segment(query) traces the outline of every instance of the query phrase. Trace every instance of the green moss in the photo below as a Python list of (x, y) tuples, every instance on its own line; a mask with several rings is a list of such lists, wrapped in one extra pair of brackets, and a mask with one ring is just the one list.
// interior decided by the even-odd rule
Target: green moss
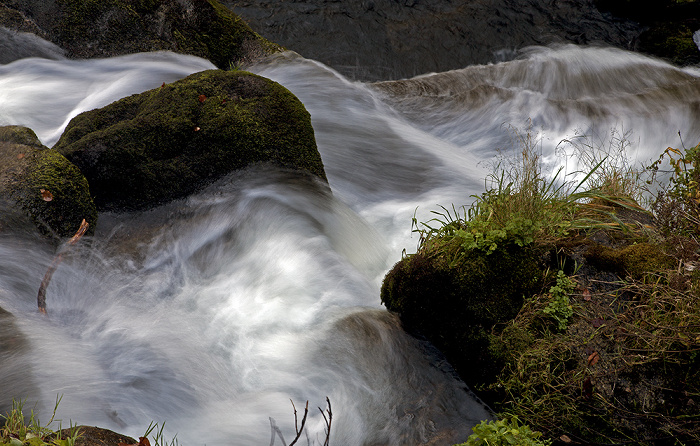
[[(46, 149), (40, 152), (32, 170), (28, 175), (25, 182), (28, 192), (23, 194), (21, 206), (28, 211), (40, 228), (46, 226), (63, 238), (72, 236), (78, 229), (83, 218), (90, 224), (90, 234), (94, 231), (97, 218), (97, 212), (89, 193), (88, 183), (79, 170), (64, 157), (54, 150)], [(42, 195), (42, 190), (51, 192), (52, 201), (46, 201)]]
[(279, 84), (244, 71), (231, 72), (212, 70), (192, 75), (175, 83), (118, 101), (106, 107), (81, 114), (70, 122), (55, 148), (78, 166), (88, 180), (99, 209), (136, 209), (186, 195), (227, 173), (259, 162), (271, 162), (282, 167), (309, 172), (326, 181), (325, 173), (316, 145), (309, 114), (299, 100)]
[(84, 218), (90, 225), (90, 232), (94, 229), (97, 217), (95, 206), (90, 195), (87, 181), (80, 171), (64, 157), (57, 152), (43, 146), (31, 129), (18, 126), (0, 126), (0, 194), (7, 198), (32, 219), (42, 233), (50, 236), (67, 237), (75, 233)]
[(490, 335), (495, 326), (513, 319), (523, 305), (523, 296), (531, 295), (542, 286), (545, 273), (541, 264), (541, 251), (530, 246), (525, 247), (504, 243), (501, 247), (489, 253), (472, 251), (457, 264), (419, 252), (400, 261), (386, 276), (381, 291), (381, 300), (388, 309), (398, 313), (407, 329), (425, 336), (440, 349), (466, 382), (473, 386), (481, 386), (492, 382), (502, 366), (503, 352), (491, 345)]
[(652, 27), (640, 35), (640, 50), (669, 60), (675, 64), (680, 65), (686, 65), (700, 63), (700, 51), (694, 41), (692, 36), (700, 25), (700, 21), (696, 20), (686, 22), (682, 21), (674, 22), (662, 23)]
[(590, 249), (586, 255), (587, 261), (598, 269), (612, 271), (623, 276), (628, 275), (635, 279), (642, 279), (646, 273), (673, 268), (675, 262), (672, 258), (665, 254), (660, 246), (649, 243), (642, 242), (623, 246), (619, 248), (614, 248), (599, 244), (592, 244)]
[(252, 31), (246, 23), (216, 0), (197, 0), (191, 9), (176, 0), (56, 0), (61, 7), (58, 19), (49, 25), (54, 29), (59, 44), (69, 50), (70, 54), (76, 57), (88, 57), (123, 54), (143, 51), (170, 50), (206, 58), (220, 68), (228, 68), (231, 63), (238, 63), (264, 56), (282, 50), (280, 46), (268, 41)]
[(0, 141), (26, 145), (28, 146), (43, 147), (35, 132), (30, 128), (19, 126), (2, 126), (0, 129)]

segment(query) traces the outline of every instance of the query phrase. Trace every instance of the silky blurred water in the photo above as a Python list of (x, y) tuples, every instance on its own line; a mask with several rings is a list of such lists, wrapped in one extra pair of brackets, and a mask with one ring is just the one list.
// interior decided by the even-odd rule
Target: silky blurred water
[[(234, 173), (192, 197), (142, 213), (101, 215), (95, 237), (82, 241), (58, 268), (48, 289), (48, 318), (36, 312), (36, 292), (54, 251), (27, 230), (0, 232), (0, 306), (15, 315), (12, 331), (24, 335), (0, 364), (0, 405), (15, 397), (25, 397), (45, 415), (59, 393), (64, 396), (58, 412), (63, 419), (110, 428), (134, 436), (142, 435), (151, 420), (166, 423), (166, 435), (175, 435), (185, 444), (270, 444), (270, 417), (289, 440), (295, 436), (291, 398), (299, 409), (310, 400), (309, 438), (313, 442), (324, 437), (324, 424), (319, 409), (329, 397), (333, 408), (332, 445), (452, 444), (466, 439), (472, 425), (490, 415), (431, 348), (404, 333), (396, 317), (384, 311), (379, 298), (381, 279), (405, 249), (413, 252), (418, 239), (411, 237), (411, 217), (427, 220), (438, 205), (466, 205), (482, 190), (489, 167), (497, 158), (519, 150), (517, 139), (531, 129), (548, 170), (580, 168), (559, 141), (583, 135), (603, 146), (624, 134), (626, 155), (639, 164), (683, 140), (694, 145), (699, 138), (698, 72), (619, 50), (590, 47), (531, 48), (514, 61), (378, 84), (352, 83), (324, 65), (287, 52), (247, 69), (279, 82), (297, 95), (309, 110), (330, 185), (291, 173), (262, 167)], [(0, 66), (0, 124), (28, 125), (50, 147), (73, 115), (213, 66), (204, 60), (165, 52), (91, 61), (24, 59)]]

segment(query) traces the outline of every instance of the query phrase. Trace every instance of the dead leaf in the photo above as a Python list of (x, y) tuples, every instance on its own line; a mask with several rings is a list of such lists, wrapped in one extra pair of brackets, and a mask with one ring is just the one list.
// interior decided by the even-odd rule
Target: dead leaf
[(40, 192), (43, 200), (49, 202), (53, 200), (53, 194), (49, 191), (44, 189), (40, 189)]
[(591, 366), (595, 365), (599, 360), (600, 358), (598, 352), (594, 351), (593, 353), (588, 356), (588, 365)]
[(21, 153), (17, 155), (17, 159), (23, 159), (25, 156), (25, 154)]
[(194, 130), (196, 132), (201, 130), (200, 127), (195, 127)]
[(161, 89), (165, 87), (166, 85), (164, 81), (161, 86)]
[(139, 437), (139, 441), (138, 446), (150, 446), (150, 443), (147, 437)]
[(137, 446), (137, 444), (136, 443), (132, 444), (124, 443), (118, 443), (118, 446)]
[(586, 301), (590, 301), (591, 299), (591, 295), (590, 291), (586, 288), (583, 292), (583, 299)]
[(584, 398), (588, 400), (588, 399), (592, 398), (593, 392), (593, 385), (591, 380), (590, 377), (585, 379), (582, 386), (582, 390)]
[(566, 435), (561, 435), (559, 439), (563, 442), (566, 443), (570, 443), (572, 442), (571, 438)]
[(202, 94), (203, 95), (199, 95), (199, 101), (200, 103), (204, 103), (205, 102), (207, 98), (206, 96)]
[(598, 328), (604, 324), (604, 319), (598, 318), (594, 318), (591, 322), (594, 328)]

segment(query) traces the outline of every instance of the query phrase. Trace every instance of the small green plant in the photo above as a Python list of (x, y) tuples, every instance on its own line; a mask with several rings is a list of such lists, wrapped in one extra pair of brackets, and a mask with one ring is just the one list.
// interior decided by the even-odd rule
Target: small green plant
[(546, 446), (551, 445), (551, 440), (546, 439), (542, 439), (542, 433), (536, 431), (532, 431), (530, 427), (519, 423), (517, 416), (512, 418), (493, 421), (483, 421), (472, 429), (474, 433), (470, 436), (466, 442), (455, 446)]
[[(79, 429), (70, 422), (69, 436), (63, 438), (48, 427), (54, 422), (57, 409), (62, 397), (58, 396), (50, 419), (46, 425), (42, 425), (34, 410), (30, 410), (28, 420), (24, 412), (24, 401), (20, 400), (13, 400), (12, 408), (10, 412), (4, 415), (0, 415), (5, 420), (4, 425), (0, 429), (0, 446), (44, 446), (48, 445), (61, 446), (74, 446), (77, 439), (80, 435)], [(58, 431), (61, 431), (61, 424), (60, 420), (55, 420), (59, 423)]]
[(569, 321), (573, 314), (573, 308), (568, 297), (573, 291), (575, 287), (575, 283), (560, 270), (557, 275), (556, 284), (551, 287), (549, 291), (551, 298), (550, 302), (542, 311), (556, 322), (558, 330), (562, 331), (566, 329)]
[(143, 437), (140, 437), (140, 441), (137, 446), (150, 446), (150, 442), (147, 441), (147, 437), (152, 434), (151, 438), (152, 438), (154, 442), (154, 446), (179, 446), (179, 442), (176, 435), (169, 441), (164, 437), (163, 433), (165, 425), (165, 422), (162, 423), (159, 429), (159, 423), (155, 423), (152, 421), (149, 425)]

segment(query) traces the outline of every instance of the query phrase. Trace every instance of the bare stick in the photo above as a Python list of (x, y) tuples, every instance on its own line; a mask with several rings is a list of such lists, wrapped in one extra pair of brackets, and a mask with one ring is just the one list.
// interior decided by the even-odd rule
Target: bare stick
[(292, 404), (294, 409), (295, 421), (295, 429), (297, 434), (293, 441), (291, 442), (289, 446), (295, 445), (304, 430), (304, 428), (308, 413), (308, 401), (307, 399), (304, 415), (301, 422), (301, 426), (299, 429), (297, 422), (297, 411), (292, 400)]
[(328, 418), (326, 418), (326, 415), (323, 410), (319, 407), (319, 409), (323, 417), (327, 427), (326, 428), (326, 438), (323, 446), (329, 446), (329, 442), (331, 429), (332, 417), (331, 404), (329, 398), (327, 397), (326, 399), (328, 407), (327, 411), (328, 415)]
[(281, 430), (277, 426), (274, 419), (271, 417), (269, 417), (272, 432), (271, 435), (271, 441), (270, 446), (273, 446), (275, 441), (275, 435), (276, 433), (279, 437), (281, 441), (283, 446), (286, 446), (286, 444), (283, 436)]
[(37, 299), (39, 313), (47, 314), (46, 305), (46, 290), (49, 284), (53, 274), (63, 259), (64, 254), (66, 253), (68, 248), (76, 244), (85, 233), (89, 225), (84, 218), (79, 228), (75, 235), (67, 242), (66, 248), (55, 256), (51, 264), (46, 272), (39, 289)]

